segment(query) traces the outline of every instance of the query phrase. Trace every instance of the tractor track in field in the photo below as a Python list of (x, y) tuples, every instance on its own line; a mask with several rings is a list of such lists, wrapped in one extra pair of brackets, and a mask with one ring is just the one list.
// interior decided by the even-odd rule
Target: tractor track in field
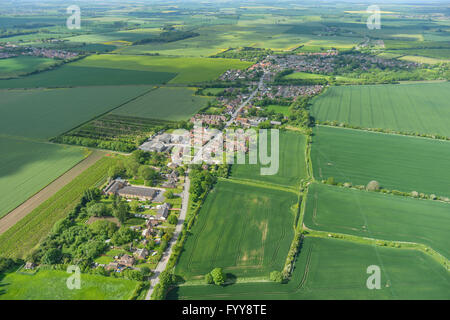
[(20, 205), (11, 211), (0, 220), (0, 236), (19, 221), (52, 196), (62, 188), (87, 169), (93, 165), (104, 156), (103, 152), (95, 150), (86, 158), (81, 161), (35, 194)]

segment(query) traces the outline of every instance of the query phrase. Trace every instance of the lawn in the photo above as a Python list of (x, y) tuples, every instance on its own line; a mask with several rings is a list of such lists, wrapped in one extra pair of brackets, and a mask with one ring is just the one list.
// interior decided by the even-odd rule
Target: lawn
[[(249, 283), (239, 283), (220, 287), (212, 285), (188, 285), (175, 288), (169, 292), (168, 299), (211, 300), (215, 299), (228, 300), (242, 300), (246, 299), (259, 300), (269, 300), (273, 299), (288, 300), (323, 299), (437, 299), (449, 300), (450, 296), (450, 277), (448, 272), (439, 264), (423, 253), (414, 250), (372, 246), (333, 239), (311, 238), (306, 237), (304, 242), (291, 279), (287, 284), (279, 284), (271, 282)], [(381, 267), (381, 290), (369, 290), (366, 286), (366, 282), (369, 276), (366, 272), (368, 266), (375, 265)]]
[[(232, 178), (257, 181), (281, 185), (281, 186), (294, 187), (299, 185), (301, 179), (306, 177), (305, 146), (306, 148), (306, 137), (299, 133), (292, 131), (280, 131), (279, 150), (279, 167), (278, 172), (274, 175), (261, 175), (260, 171), (261, 165), (259, 164), (247, 164), (237, 164), (232, 166)], [(268, 141), (268, 145), (270, 148), (270, 138)]]
[(188, 279), (201, 278), (215, 267), (223, 267), (224, 271), (239, 277), (243, 276), (247, 277), (266, 276), (273, 270), (278, 270), (283, 267), (288, 250), (294, 234), (293, 224), (295, 212), (294, 207), (297, 202), (297, 196), (293, 193), (234, 183), (221, 179), (210, 193), (198, 215), (198, 219), (193, 227), (184, 247), (184, 250), (176, 267), (176, 273)]
[(130, 299), (132, 294), (138, 283), (138, 282), (126, 279), (107, 277), (99, 275), (81, 274), (81, 288), (71, 290), (67, 288), (66, 282), (70, 274), (63, 271), (45, 270), (39, 270), (35, 275), (29, 275), (18, 273), (8, 273), (0, 282), (0, 300), (125, 300)]
[(186, 120), (200, 109), (205, 107), (210, 98), (198, 96), (194, 95), (194, 89), (181, 87), (163, 87), (150, 92), (136, 99), (113, 111), (113, 114), (146, 118), (158, 119), (175, 121), (180, 120)]
[(63, 133), (126, 102), (148, 91), (151, 87), (143, 86), (118, 86), (116, 87), (95, 87), (51, 89), (15, 90), (0, 90), (0, 111), (2, 115), (0, 119), (0, 134), (47, 139)]
[(432, 248), (448, 258), (450, 257), (450, 249), (448, 245), (448, 235), (450, 231), (450, 218), (449, 214), (450, 204), (429, 200), (424, 200), (357, 190), (337, 187), (315, 183), (310, 186), (307, 199), (304, 224), (309, 228), (316, 230), (336, 232), (378, 239), (422, 243)]
[(5, 215), (72, 167), (84, 158), (85, 154), (81, 148), (63, 146), (17, 139), (0, 137), (0, 152), (2, 155), (0, 158), (0, 192), (2, 195), (2, 200), (0, 203), (0, 217)]
[(296, 79), (315, 80), (329, 80), (333, 77), (324, 75), (319, 74), (315, 74), (303, 72), (295, 72), (282, 77), (285, 79)]
[(289, 106), (277, 105), (269, 105), (264, 108), (269, 111), (274, 111), (274, 112), (283, 114), (285, 116), (289, 116), (290, 114), (289, 110)]
[(350, 182), (354, 185), (365, 185), (372, 180), (378, 181), (383, 188), (409, 192), (414, 191), (445, 196), (450, 196), (449, 180), (450, 174), (448, 167), (450, 156), (450, 142), (431, 139), (378, 133), (349, 129), (318, 126), (314, 131), (311, 154), (314, 176), (319, 180), (334, 177), (337, 182)]
[(55, 64), (55, 60), (48, 58), (29, 56), (17, 56), (17, 57), (5, 59), (0, 59), (0, 79), (3, 78), (15, 77), (24, 74), (32, 72)]
[(65, 217), (75, 206), (78, 203), (86, 189), (99, 185), (106, 180), (107, 172), (110, 166), (116, 162), (114, 158), (104, 157), (82, 173), (35, 209), (0, 236), (0, 251), (3, 257), (9, 257), (24, 258), (39, 242), (45, 238), (52, 228), (55, 222)]
[(380, 128), (412, 133), (418, 132), (423, 133), (450, 136), (450, 109), (447, 104), (450, 99), (450, 82), (440, 82), (438, 83), (430, 83), (391, 85), (343, 86), (329, 88), (322, 94), (313, 99), (311, 110), (312, 115), (319, 121), (336, 121), (366, 128)]

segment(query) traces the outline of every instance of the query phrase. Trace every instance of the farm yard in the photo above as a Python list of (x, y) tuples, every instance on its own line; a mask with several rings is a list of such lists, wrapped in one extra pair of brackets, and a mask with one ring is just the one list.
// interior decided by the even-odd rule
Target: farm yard
[(5, 215), (52, 181), (72, 167), (80, 161), (86, 156), (86, 152), (80, 148), (56, 145), (43, 142), (37, 142), (12, 138), (0, 137), (0, 152), (2, 155), (0, 158), (0, 192), (2, 195), (2, 200), (0, 204), (0, 218)]
[[(194, 285), (186, 284), (172, 289), (168, 295), (168, 299), (211, 300), (215, 299), (226, 300), (269, 300), (273, 299), (288, 300), (335, 299), (449, 299), (450, 283), (447, 271), (430, 257), (418, 251), (413, 250), (382, 247), (377, 247), (341, 240), (306, 237), (303, 244), (290, 281), (286, 284), (281, 284), (270, 282), (237, 283), (221, 287), (213, 285)], [(368, 290), (366, 286), (367, 275), (366, 271), (367, 267), (374, 264), (382, 266), (381, 273), (381, 290)]]
[(182, 120), (186, 120), (200, 109), (204, 108), (211, 99), (207, 97), (198, 96), (194, 95), (194, 88), (174, 87), (161, 87), (142, 96), (114, 110), (112, 114), (127, 116), (175, 121)]
[(327, 231), (378, 239), (421, 243), (430, 247), (448, 258), (450, 254), (448, 243), (448, 237), (450, 218), (448, 214), (450, 208), (450, 204), (429, 200), (424, 200), (357, 190), (314, 183), (309, 187), (304, 222), (307, 227), (314, 230)]
[(450, 177), (450, 171), (446, 170), (450, 156), (450, 142), (424, 138), (377, 133), (350, 129), (317, 126), (314, 131), (311, 153), (314, 176), (317, 180), (327, 179), (332, 176), (337, 182), (343, 183), (348, 182), (354, 185), (366, 185), (372, 180), (378, 181), (382, 188), (407, 192), (416, 191), (420, 193), (450, 196), (450, 191), (448, 181)]
[(12, 136), (21, 136), (42, 139), (49, 139), (65, 132), (91, 119), (117, 107), (148, 91), (152, 87), (140, 86), (118, 86), (116, 87), (96, 87), (49, 89), (17, 90), (0, 90), (0, 100), (3, 102), (0, 107), (1, 116), (0, 121), (0, 134)]
[(116, 279), (99, 275), (85, 274), (81, 274), (81, 288), (78, 290), (69, 290), (66, 284), (68, 276), (67, 271), (44, 270), (40, 270), (35, 274), (31, 275), (18, 272), (12, 272), (5, 275), (0, 281), (0, 300), (125, 300), (130, 298), (138, 283), (137, 281), (122, 279)]
[(311, 112), (317, 121), (335, 121), (365, 128), (379, 128), (411, 133), (425, 133), (450, 137), (450, 110), (447, 105), (450, 98), (450, 82), (440, 82), (438, 83), (430, 83), (390, 85), (346, 86), (330, 87), (325, 92), (314, 99)]
[[(236, 164), (232, 166), (232, 178), (240, 180), (250, 180), (255, 181), (258, 183), (265, 183), (274, 184), (287, 187), (295, 187), (299, 185), (301, 179), (306, 178), (306, 159), (305, 157), (306, 137), (299, 133), (292, 131), (281, 131), (280, 134), (279, 152), (280, 156), (279, 161), (279, 168), (277, 173), (273, 175), (261, 175), (260, 172), (261, 165), (257, 164), (253, 165), (248, 163), (244, 164)], [(268, 137), (268, 149), (270, 150), (270, 140)]]
[(284, 264), (286, 255), (294, 234), (294, 216), (296, 212), (297, 195), (293, 193), (236, 183), (223, 180), (218, 182), (213, 191), (209, 193), (205, 203), (199, 213), (198, 218), (185, 245), (185, 249), (181, 256), (176, 268), (176, 273), (188, 279), (195, 279), (202, 278), (215, 267), (223, 267), (225, 272), (240, 277), (256, 277), (265, 276), (272, 270), (280, 269)]

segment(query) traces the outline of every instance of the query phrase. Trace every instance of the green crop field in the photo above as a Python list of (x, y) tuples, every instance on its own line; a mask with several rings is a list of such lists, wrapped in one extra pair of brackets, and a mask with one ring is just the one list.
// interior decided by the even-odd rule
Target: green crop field
[(0, 236), (0, 251), (3, 257), (10, 257), (23, 258), (43, 239), (47, 236), (56, 221), (65, 217), (75, 206), (81, 198), (86, 189), (96, 186), (105, 181), (108, 169), (115, 162), (115, 158), (104, 157), (82, 173), (35, 209)]
[(190, 88), (176, 87), (163, 87), (150, 92), (143, 96), (126, 104), (112, 112), (113, 114), (146, 118), (168, 120), (176, 121), (177, 120), (186, 120), (200, 109), (205, 107), (210, 98), (198, 96), (194, 96), (194, 89)]
[(390, 85), (350, 86), (330, 87), (325, 92), (314, 99), (311, 113), (318, 121), (336, 121), (366, 128), (377, 128), (390, 129), (402, 132), (435, 134), (450, 136), (450, 109), (447, 104), (450, 99), (450, 82), (441, 82), (437, 83), (430, 83)]
[(450, 204), (428, 200), (424, 200), (357, 190), (337, 187), (321, 184), (312, 184), (309, 188), (305, 214), (305, 225), (309, 228), (316, 230), (336, 232), (378, 239), (422, 243), (432, 248), (449, 259), (450, 249), (448, 245), (448, 235), (450, 231)]
[(150, 90), (147, 86), (119, 86), (117, 87), (96, 87), (74, 88), (22, 90), (0, 90), (0, 99), (2, 103), (0, 107), (1, 116), (0, 121), (0, 133), (15, 136), (22, 136), (47, 139), (60, 134), (76, 126), (110, 110)]
[(450, 171), (447, 170), (450, 157), (450, 142), (423, 138), (387, 134), (348, 129), (319, 126), (314, 131), (311, 155), (315, 179), (326, 179), (333, 176), (337, 182), (349, 182), (355, 185), (365, 185), (372, 180), (378, 181), (383, 188), (408, 192), (414, 191), (445, 196), (450, 196), (450, 189), (449, 185)]
[(245, 69), (253, 63), (241, 61), (236, 59), (187, 58), (154, 56), (118, 55), (104, 54), (102, 55), (95, 55), (76, 62), (73, 65), (78, 67), (114, 69), (132, 71), (168, 73), (172, 77), (177, 74), (169, 83), (193, 83), (214, 80), (228, 69)]
[(0, 79), (3, 78), (15, 77), (20, 75), (29, 73), (37, 70), (43, 68), (53, 65), (55, 62), (53, 59), (40, 57), (28, 56), (19, 56), (12, 58), (4, 59), (0, 59)]
[[(291, 187), (299, 185), (301, 179), (306, 177), (306, 170), (305, 153), (306, 139), (304, 135), (293, 131), (280, 131), (279, 142), (279, 167), (278, 172), (274, 175), (261, 175), (260, 171), (261, 165), (259, 164), (245, 164), (237, 164), (232, 166), (232, 177), (238, 179), (251, 180)], [(268, 137), (268, 147), (270, 151), (271, 140)]]
[(15, 272), (7, 274), (0, 281), (0, 300), (125, 300), (130, 298), (138, 282), (125, 279), (106, 277), (99, 275), (85, 274), (81, 274), (81, 288), (72, 290), (68, 289), (66, 282), (70, 275), (64, 271), (40, 270), (35, 274), (31, 275)]
[(270, 271), (278, 270), (283, 267), (288, 250), (294, 234), (293, 224), (297, 200), (297, 196), (293, 193), (235, 183), (221, 180), (210, 193), (198, 215), (198, 219), (193, 227), (185, 245), (175, 272), (189, 279), (196, 278), (201, 278), (215, 267), (223, 267), (225, 272), (238, 276), (252, 277), (268, 275)]
[(7, 80), (0, 80), (0, 88), (38, 88), (45, 87), (49, 88), (54, 87), (98, 86), (129, 85), (147, 85), (162, 84), (166, 83), (177, 74), (173, 73), (160, 71), (151, 71), (131, 70), (112, 68), (90, 67), (85, 67), (75, 62), (60, 67), (56, 69), (35, 74), (20, 78)]
[(0, 152), (2, 155), (0, 158), (0, 192), (2, 195), (2, 200), (0, 203), (0, 218), (12, 210), (80, 161), (84, 156), (81, 148), (61, 146), (47, 143), (43, 143), (7, 138), (0, 138)]
[[(213, 285), (183, 285), (170, 290), (168, 299), (193, 299), (197, 300), (228, 299), (238, 300), (245, 299), (259, 300), (276, 299), (293, 300), (316, 299), (442, 299), (446, 300), (450, 299), (450, 273), (426, 254), (414, 250), (383, 247), (377, 247), (340, 240), (332, 239), (312, 238), (306, 237), (303, 244), (290, 281), (286, 284), (279, 284), (271, 282), (237, 283), (221, 287)], [(365, 286), (368, 278), (367, 267), (373, 265), (381, 266), (381, 290), (370, 290)]]

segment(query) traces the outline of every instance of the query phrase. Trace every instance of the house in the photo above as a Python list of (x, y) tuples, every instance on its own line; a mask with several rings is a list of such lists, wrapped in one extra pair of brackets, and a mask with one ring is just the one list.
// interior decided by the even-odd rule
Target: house
[(143, 248), (144, 249), (137, 249), (134, 254), (134, 256), (138, 259), (145, 259), (148, 255), (149, 253), (147, 249)]
[(27, 262), (24, 267), (24, 269), (29, 270), (33, 270), (36, 266), (33, 262)]
[(166, 203), (157, 206), (157, 213), (156, 218), (162, 220), (163, 220), (167, 219), (170, 207), (170, 204)]
[(115, 179), (110, 182), (104, 190), (103, 189), (104, 194), (120, 196), (128, 199), (132, 199), (137, 198), (142, 201), (143, 200), (152, 200), (156, 196), (159, 191), (156, 189), (151, 188), (142, 186), (134, 186), (130, 185), (127, 181), (119, 179)]
[(149, 219), (147, 222), (147, 227), (152, 228), (156, 226), (160, 223), (158, 220), (154, 219)]
[(148, 227), (148, 228), (143, 230), (142, 232), (142, 236), (147, 238), (151, 236), (154, 232), (154, 230), (152, 226)]
[(128, 267), (132, 267), (135, 261), (135, 259), (131, 256), (126, 254), (122, 256), (118, 262), (120, 264)]
[(105, 269), (109, 271), (110, 270), (115, 270), (119, 267), (119, 263), (115, 262), (110, 262), (106, 267)]

